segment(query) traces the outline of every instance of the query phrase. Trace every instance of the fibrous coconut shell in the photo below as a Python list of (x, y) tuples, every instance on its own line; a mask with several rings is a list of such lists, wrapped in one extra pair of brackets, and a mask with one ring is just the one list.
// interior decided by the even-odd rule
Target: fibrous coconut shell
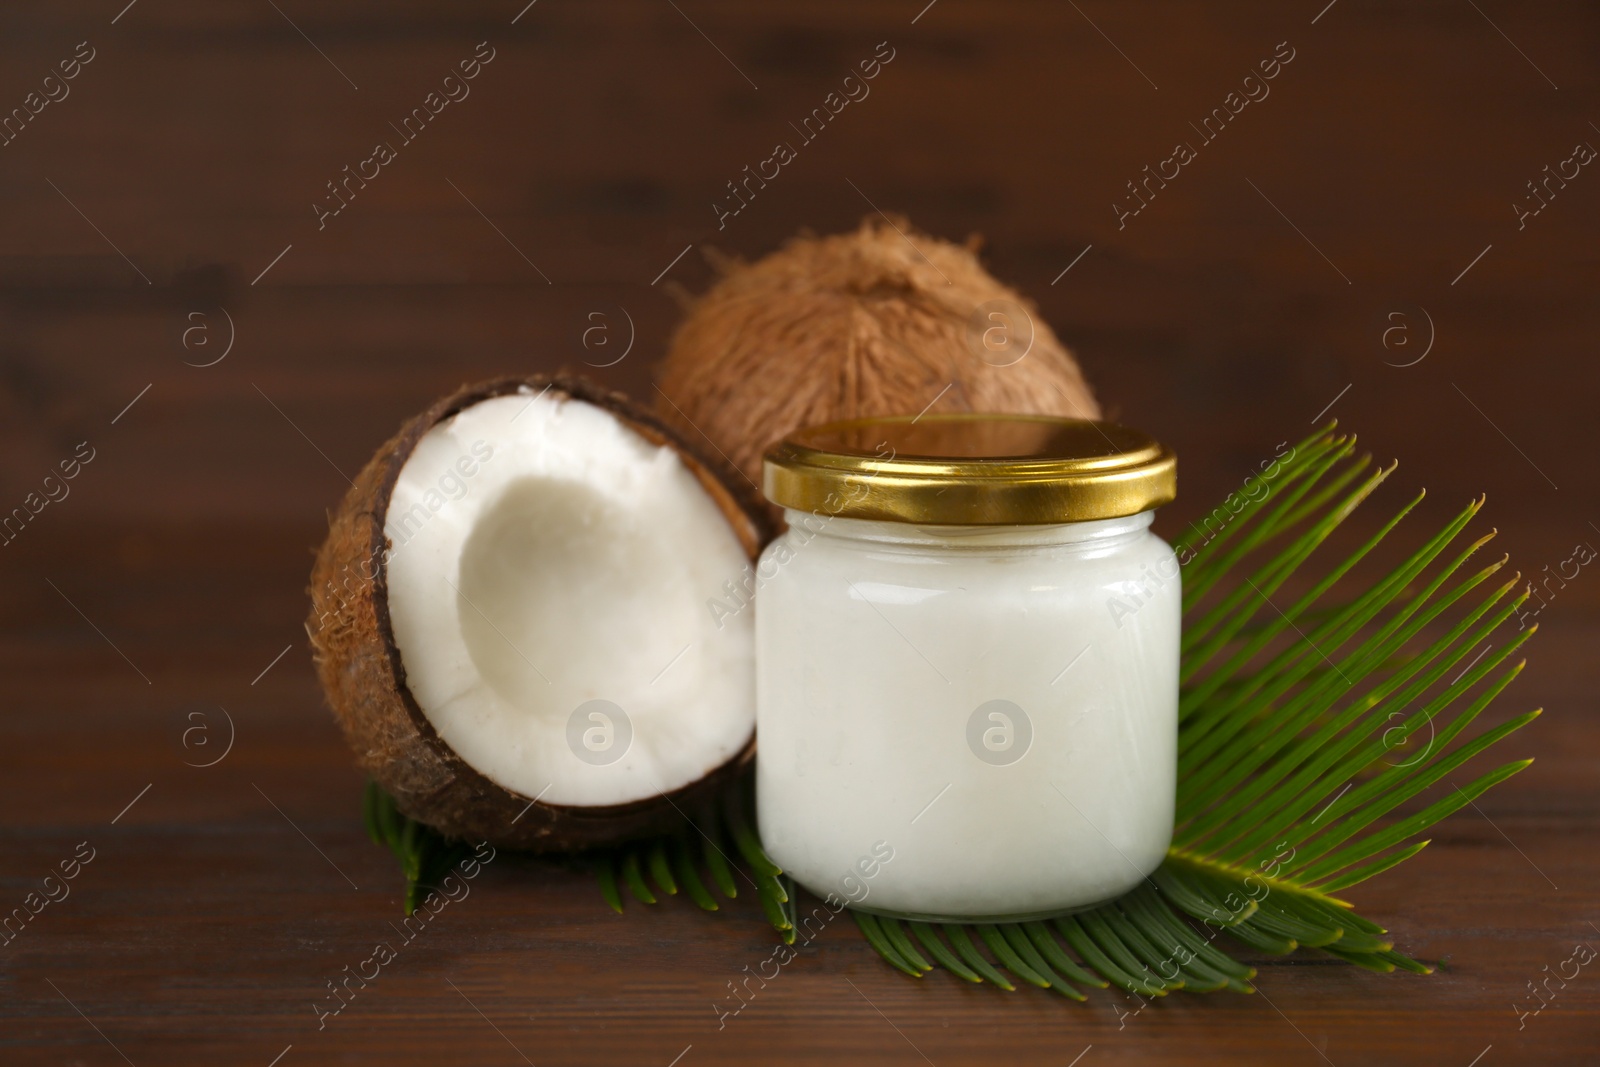
[(1101, 412), (1075, 360), (1027, 299), (986, 272), (971, 246), (959, 246), (873, 215), (854, 233), (824, 237), (799, 237), (756, 263), (730, 265), (721, 280), (691, 306), (659, 371), (658, 411), (687, 436), (703, 435), (755, 485), (760, 485), (762, 453), (797, 428), (843, 419), (935, 411), (1047, 414), (1096, 419)]

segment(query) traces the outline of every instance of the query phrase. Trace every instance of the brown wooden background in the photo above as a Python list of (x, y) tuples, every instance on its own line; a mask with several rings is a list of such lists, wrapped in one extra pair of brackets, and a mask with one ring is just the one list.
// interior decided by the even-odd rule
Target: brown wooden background
[[(948, 238), (983, 233), (994, 272), (1036, 297), (1114, 412), (1174, 444), (1183, 458), (1184, 494), (1162, 525), (1173, 532), (1326, 410), (1402, 467), (1388, 503), (1426, 484), (1430, 520), (1487, 490), (1489, 523), (1528, 573), (1600, 539), (1596, 450), (1600, 174), (1588, 166), (1519, 231), (1512, 204), (1580, 142), (1600, 145), (1599, 14), (1590, 4), (1466, 0), (1199, 4), (959, 0), (748, 4), (722, 1), (377, 3), (100, 1), (7, 4), (0, 14), (0, 112), (10, 111), (84, 40), (96, 56), (0, 155), (0, 511), (20, 504), (84, 440), (96, 458), (1, 554), (0, 910), (9, 911), (83, 840), (97, 856), (0, 956), (0, 1062), (24, 1064), (601, 1063), (1109, 1063), (1482, 1064), (1589, 1061), (1599, 1043), (1600, 974), (1585, 971), (1521, 1026), (1513, 1006), (1596, 929), (1599, 576), (1585, 570), (1550, 606), (1508, 710), (1544, 705), (1548, 713), (1513, 746), (1539, 763), (1439, 829), (1422, 857), (1353, 894), (1407, 952), (1448, 963), (1435, 977), (1378, 976), (1312, 957), (1262, 962), (1261, 996), (1174, 997), (1144, 1010), (1109, 992), (1086, 1005), (894, 974), (842, 923), (720, 1032), (712, 1004), (772, 947), (753, 901), (709, 917), (682, 903), (615, 917), (580, 869), (503, 857), (321, 1033), (311, 1006), (332, 976), (363, 959), (399, 914), (396, 867), (360, 833), (357, 776), (319, 698), (301, 626), (309, 554), (346, 479), (403, 418), (464, 379), (614, 358), (581, 347), (592, 310), (637, 324), (631, 354), (599, 376), (642, 396), (678, 311), (668, 287), (703, 288), (706, 247), (754, 257), (795, 231), (851, 228), (874, 202)], [(897, 51), (865, 101), (852, 105), (720, 234), (710, 204), (883, 40)], [(319, 232), (311, 204), (484, 39), (496, 58), (341, 214)], [(1284, 40), (1296, 58), (1144, 211), (1119, 230), (1110, 204)]]

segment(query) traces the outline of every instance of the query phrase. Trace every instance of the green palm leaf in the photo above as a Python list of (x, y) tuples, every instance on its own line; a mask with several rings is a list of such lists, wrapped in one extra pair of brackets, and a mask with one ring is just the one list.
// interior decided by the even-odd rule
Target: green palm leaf
[(373, 843), (389, 847), (400, 864), (406, 885), (403, 903), (404, 914), (410, 916), (455, 865), (473, 853), (466, 843), (447, 839), (431, 828), (400, 813), (392, 799), (377, 783), (368, 780), (363, 791), (363, 822)]
[[(1006, 990), (1032, 984), (1081, 1001), (1081, 987), (1116, 986), (1146, 998), (1178, 990), (1250, 992), (1254, 971), (1216, 944), (1220, 933), (1254, 951), (1280, 955), (1311, 947), (1370, 970), (1427, 973), (1432, 969), (1396, 951), (1382, 929), (1335, 895), (1416, 855), (1428, 842), (1414, 838), (1532, 761), (1517, 760), (1465, 779), (1462, 768), (1538, 716), (1536, 709), (1466, 736), (1523, 665), (1509, 662), (1533, 631), (1505, 627), (1527, 597), (1513, 593), (1518, 578), (1493, 582), (1506, 560), (1467, 567), (1491, 534), (1462, 542), (1483, 501), (1474, 501), (1397, 563), (1359, 582), (1350, 575), (1378, 554), (1423, 498), (1410, 499), (1349, 553), (1329, 559), (1328, 543), (1393, 473), (1394, 465), (1377, 470), (1331, 427), (1297, 444), (1255, 498), (1232, 496), (1174, 544), (1185, 563), (1176, 829), (1167, 860), (1149, 879), (1118, 901), (1049, 922), (931, 925), (856, 912), (864, 938), (890, 965), (917, 979), (935, 968)], [(812, 913), (801, 922), (796, 888), (764, 852), (753, 828), (751, 789), (745, 780), (673, 837), (598, 854), (594, 863), (604, 899), (620, 913), (624, 888), (641, 903), (656, 903), (646, 873), (666, 895), (682, 893), (708, 911), (746, 884), (786, 943), (812, 934)], [(408, 881), (408, 904), (450, 846), (399, 814), (375, 786), (369, 787), (368, 828), (399, 855)], [(1404, 806), (1425, 796), (1425, 806), (1403, 814)]]

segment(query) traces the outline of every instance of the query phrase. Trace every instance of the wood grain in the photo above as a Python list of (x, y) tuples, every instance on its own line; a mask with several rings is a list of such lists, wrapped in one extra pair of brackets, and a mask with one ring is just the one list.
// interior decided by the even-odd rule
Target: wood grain
[[(596, 376), (643, 399), (684, 295), (712, 279), (705, 251), (755, 257), (796, 231), (848, 229), (876, 205), (951, 239), (982, 233), (993, 272), (1035, 297), (1113, 412), (1178, 448), (1182, 495), (1159, 523), (1170, 534), (1230, 489), (1278, 443), (1331, 416), (1402, 466), (1392, 496), (1428, 486), (1422, 525), (1487, 491), (1486, 519), (1527, 574), (1600, 537), (1600, 477), (1594, 459), (1600, 177), (1583, 169), (1520, 226), (1513, 205), (1579, 142), (1599, 143), (1593, 7), (1559, 4), (1057, 4), (958, 0), (749, 5), (728, 2), (271, 4), (116, 1), (87, 5), (13, 4), (0, 13), (0, 115), (87, 39), (96, 55), (0, 154), (0, 513), (20, 504), (83, 441), (96, 450), (70, 487), (0, 549), (0, 659), (8, 686), (0, 730), (0, 909), (13, 908), (85, 840), (96, 857), (0, 954), (0, 1059), (9, 1064), (424, 1063), (1132, 1063), (1479, 1064), (1589, 1061), (1600, 1038), (1600, 977), (1585, 971), (1535, 1017), (1512, 1007), (1596, 930), (1599, 579), (1585, 571), (1550, 604), (1506, 709), (1548, 711), (1514, 746), (1536, 766), (1441, 826), (1422, 856), (1351, 894), (1408, 953), (1447, 963), (1434, 977), (1376, 976), (1322, 958), (1262, 959), (1259, 996), (1176, 996), (1148, 1007), (1110, 992), (1075, 1007), (1046, 992), (970, 988), (942, 974), (914, 982), (882, 966), (851, 925), (840, 921), (721, 1028), (713, 1006), (772, 946), (753, 900), (708, 917), (682, 901), (614, 916), (579, 866), (501, 856), (323, 1030), (311, 1005), (398, 920), (398, 873), (357, 822), (359, 781), (316, 689), (301, 627), (310, 554), (347, 479), (406, 417), (461, 381), (614, 359), (581, 344), (592, 311), (637, 329), (629, 356)], [(895, 60), (722, 231), (713, 201), (884, 40)], [(312, 205), (482, 40), (496, 58), (322, 230)], [(1122, 228), (1112, 205), (1285, 40), (1295, 59)], [(216, 767), (183, 738), (199, 722), (224, 738), (226, 708), (238, 741)]]

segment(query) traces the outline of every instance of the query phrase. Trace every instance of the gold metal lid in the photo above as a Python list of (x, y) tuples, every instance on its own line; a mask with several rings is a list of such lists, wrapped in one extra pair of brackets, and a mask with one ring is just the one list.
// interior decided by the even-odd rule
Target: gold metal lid
[(871, 418), (830, 423), (797, 431), (764, 456), (764, 494), (778, 506), (827, 515), (928, 525), (1033, 525), (1095, 520), (1132, 515), (1172, 501), (1176, 491), (1175, 454), (1144, 433), (1115, 423), (1032, 415), (936, 414)]

